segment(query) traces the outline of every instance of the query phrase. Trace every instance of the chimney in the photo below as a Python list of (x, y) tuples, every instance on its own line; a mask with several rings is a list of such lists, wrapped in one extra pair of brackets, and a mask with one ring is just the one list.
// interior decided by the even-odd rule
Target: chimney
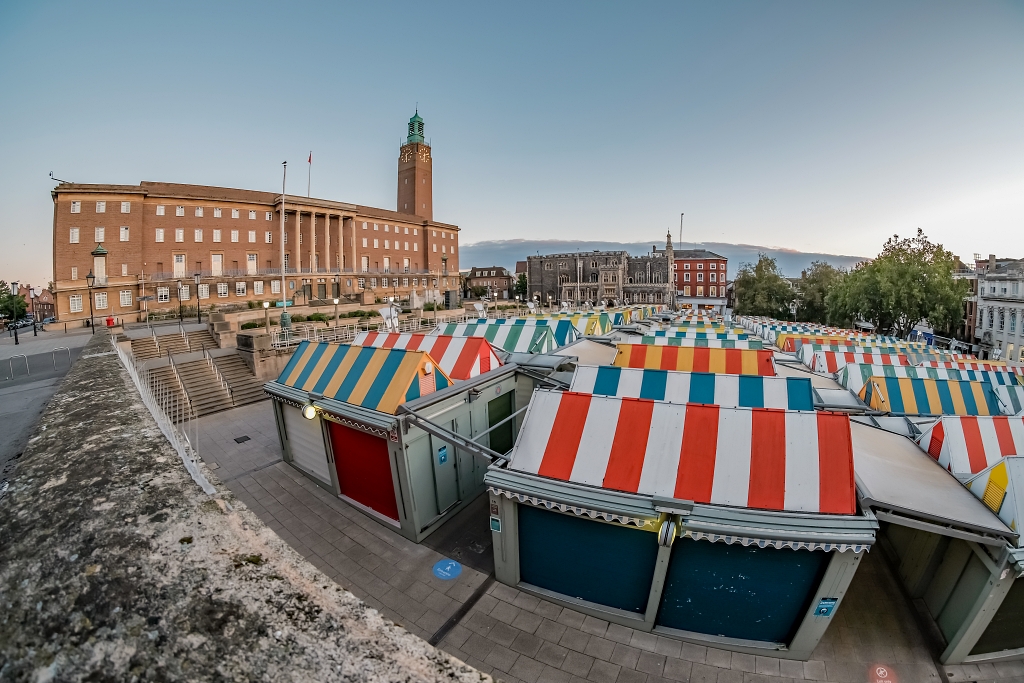
[(990, 254), (989, 257), (988, 271), (994, 271), (996, 267), (996, 258), (995, 254)]

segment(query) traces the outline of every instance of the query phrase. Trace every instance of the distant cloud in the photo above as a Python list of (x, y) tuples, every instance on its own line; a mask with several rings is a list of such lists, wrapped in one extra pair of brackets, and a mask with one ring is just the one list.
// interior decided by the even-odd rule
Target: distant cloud
[[(466, 269), (471, 267), (496, 265), (514, 269), (516, 261), (523, 260), (530, 255), (569, 252), (580, 252), (614, 250), (624, 250), (633, 255), (647, 254), (654, 246), (664, 248), (664, 241), (626, 243), (601, 241), (540, 240), (514, 239), (484, 241), (461, 246), (460, 267)], [(685, 242), (675, 247), (706, 249), (728, 258), (728, 276), (732, 278), (743, 263), (755, 262), (761, 252), (776, 258), (783, 273), (791, 277), (796, 277), (814, 261), (825, 261), (836, 267), (851, 267), (868, 257), (807, 252), (787, 248), (713, 242)]]

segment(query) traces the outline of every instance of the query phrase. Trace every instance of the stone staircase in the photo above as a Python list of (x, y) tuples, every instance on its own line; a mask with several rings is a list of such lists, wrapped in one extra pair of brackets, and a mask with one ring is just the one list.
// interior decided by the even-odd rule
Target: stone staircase
[(150, 388), (164, 406), (167, 413), (171, 420), (177, 422), (190, 414), (191, 410), (188, 398), (182, 393), (180, 385), (172, 367), (164, 366), (149, 371), (148, 376)]
[(224, 387), (219, 377), (206, 359), (175, 364), (177, 372), (186, 391), (194, 413), (198, 417), (232, 408), (234, 404), (229, 393)]
[(230, 387), (234, 405), (238, 406), (252, 403), (269, 398), (263, 389), (263, 385), (256, 377), (239, 355), (235, 354), (215, 358), (214, 360), (221, 375)]
[(219, 348), (218, 344), (211, 333), (207, 330), (187, 332), (187, 339), (189, 348), (193, 351), (201, 351), (205, 348), (207, 350)]

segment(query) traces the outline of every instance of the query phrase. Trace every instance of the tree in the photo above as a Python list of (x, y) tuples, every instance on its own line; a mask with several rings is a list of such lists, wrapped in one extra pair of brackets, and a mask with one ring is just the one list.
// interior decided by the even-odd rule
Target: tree
[(471, 286), (470, 290), (473, 296), (478, 299), (484, 296), (487, 292), (487, 288), (483, 286), (478, 285), (476, 286)]
[(0, 279), (0, 316), (9, 319), (17, 320), (23, 317), (27, 310), (27, 305), (24, 295), (16, 295), (12, 293), (10, 284)]
[(528, 285), (527, 277), (525, 273), (520, 273), (514, 286), (515, 294), (519, 295), (524, 302), (527, 299)]
[(859, 264), (851, 271), (837, 280), (825, 298), (829, 321), (840, 324), (850, 324), (859, 318), (869, 321), (880, 331), (886, 331), (900, 338), (906, 337), (915, 324), (924, 321), (937, 330), (947, 331), (955, 329), (963, 318), (963, 299), (968, 293), (968, 284), (965, 280), (953, 278), (957, 258), (940, 244), (931, 243), (919, 228), (914, 238), (901, 238), (897, 234), (887, 241), (878, 257), (872, 261)]
[(744, 263), (741, 267), (734, 281), (734, 289), (736, 297), (736, 315), (760, 315), (786, 319), (790, 314), (789, 306), (794, 297), (794, 293), (789, 283), (780, 273), (776, 259), (761, 253), (756, 264)]
[(802, 272), (798, 305), (797, 320), (820, 323), (826, 323), (827, 319), (826, 299), (828, 292), (835, 282), (841, 278), (843, 272), (824, 261), (814, 261), (808, 270)]

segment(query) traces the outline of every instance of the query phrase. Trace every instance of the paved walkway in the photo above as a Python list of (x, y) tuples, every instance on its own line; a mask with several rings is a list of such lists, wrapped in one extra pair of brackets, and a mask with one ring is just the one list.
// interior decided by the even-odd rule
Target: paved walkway
[[(477, 591), (490, 576), (466, 564), (460, 577), (449, 582), (435, 578), (430, 568), (445, 555), (426, 544), (414, 544), (338, 499), (283, 462), (269, 401), (202, 418), (199, 450), (234, 493), (294, 548), (341, 585), (397, 623), (427, 640), (444, 635), (438, 646), (475, 667), (509, 683), (663, 683), (777, 683), (799, 680), (867, 683), (878, 666), (884, 666), (897, 683), (938, 683), (942, 681), (991, 680), (1024, 682), (1024, 666), (1020, 662), (981, 666), (949, 667), (941, 677), (932, 655), (936, 648), (922, 636), (910, 606), (877, 548), (867, 555), (829, 629), (808, 663), (745, 655), (685, 643), (619, 626), (560, 607), (499, 583), (491, 583), (483, 594)], [(469, 601), (470, 607), (446, 633), (438, 630)], [(481, 528), (487, 525), (485, 506), (474, 506), (477, 511)], [(249, 435), (250, 439), (238, 445), (233, 439)]]

